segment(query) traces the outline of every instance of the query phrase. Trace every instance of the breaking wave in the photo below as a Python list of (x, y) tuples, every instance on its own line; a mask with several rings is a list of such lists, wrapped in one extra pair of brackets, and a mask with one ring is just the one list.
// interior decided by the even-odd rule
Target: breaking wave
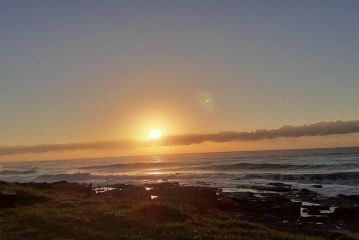
[(324, 169), (354, 168), (359, 168), (359, 163), (350, 163), (330, 164), (332, 165), (324, 164), (307, 164), (275, 163), (250, 163), (222, 164), (204, 163), (198, 164), (188, 163), (184, 164), (174, 163), (163, 162), (159, 163), (135, 163), (99, 165), (80, 167), (79, 170), (84, 170), (109, 171), (138, 169), (155, 168), (165, 168), (177, 170), (218, 170), (222, 171), (245, 170), (301, 170)]
[(121, 181), (134, 180), (146, 180), (150, 181), (155, 180), (161, 180), (165, 181), (170, 180), (185, 180), (196, 179), (194, 180), (200, 179), (204, 177), (213, 179), (226, 178), (230, 179), (236, 176), (232, 174), (214, 173), (204, 173), (206, 174), (198, 173), (174, 173), (170, 174), (150, 175), (146, 174), (136, 175), (126, 175), (128, 174), (120, 175), (100, 175), (89, 173), (69, 173), (67, 174), (47, 174), (41, 175), (36, 177), (35, 181), (75, 181), (73, 182), (82, 181), (91, 181), (95, 182), (104, 181), (108, 181), (114, 183)]
[(229, 170), (267, 170), (265, 169), (271, 170), (275, 169), (296, 170), (302, 170), (317, 169), (326, 168), (326, 169), (330, 168), (351, 167), (356, 168), (354, 167), (359, 167), (359, 164), (354, 163), (350, 163), (334, 164), (330, 165), (326, 164), (290, 164), (270, 163), (240, 163), (236, 164), (218, 165), (203, 167), (205, 169)]
[(153, 162), (155, 163), (125, 163), (115, 164), (101, 165), (87, 166), (79, 168), (79, 169), (88, 170), (105, 170), (112, 169), (110, 170), (119, 169), (139, 169), (144, 168), (163, 167), (167, 167), (175, 164), (171, 163), (164, 163), (158, 162), (160, 163)]
[(2, 170), (1, 172), (0, 170), (0, 175), (20, 175), (29, 174), (33, 174), (37, 172), (36, 170)]
[(271, 180), (294, 181), (311, 181), (315, 182), (336, 181), (355, 182), (355, 183), (359, 182), (359, 171), (353, 171), (351, 172), (341, 172), (322, 174), (247, 174), (241, 177), (239, 177), (235, 178), (239, 180), (246, 179), (265, 179)]

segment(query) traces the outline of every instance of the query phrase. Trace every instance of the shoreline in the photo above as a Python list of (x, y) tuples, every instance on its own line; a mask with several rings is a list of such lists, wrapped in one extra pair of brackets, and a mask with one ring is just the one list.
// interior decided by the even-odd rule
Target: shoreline
[[(112, 202), (119, 204), (125, 202), (134, 207), (145, 204), (155, 204), (151, 207), (159, 208), (163, 205), (169, 205), (176, 209), (192, 209), (186, 214), (185, 220), (192, 219), (192, 215), (218, 214), (225, 216), (232, 221), (243, 221), (262, 225), (269, 228), (269, 231), (282, 231), (297, 234), (303, 234), (331, 239), (358, 239), (359, 225), (357, 218), (359, 210), (359, 195), (342, 195), (327, 198), (307, 189), (295, 189), (290, 185), (279, 182), (270, 183), (264, 186), (246, 186), (256, 191), (255, 193), (247, 191), (239, 186), (237, 192), (224, 192), (220, 189), (211, 187), (183, 186), (175, 182), (166, 182), (140, 185), (118, 184), (109, 185), (102, 189), (103, 191), (94, 192), (101, 189), (93, 187), (92, 184), (84, 184), (62, 181), (50, 183), (14, 183), (0, 182), (0, 189), (16, 195), (8, 198), (8, 202), (4, 201), (4, 196), (0, 196), (2, 205), (0, 212), (11, 209), (16, 211), (34, 207), (51, 205), (50, 203), (64, 204), (68, 201), (58, 199), (57, 194), (67, 198), (74, 194), (98, 202), (93, 207), (98, 208), (102, 203)], [(150, 208), (139, 214), (138, 218), (146, 217), (150, 219), (157, 214)], [(163, 214), (171, 210), (159, 210)], [(209, 230), (213, 227), (209, 225)], [(79, 208), (83, 207), (80, 203)]]

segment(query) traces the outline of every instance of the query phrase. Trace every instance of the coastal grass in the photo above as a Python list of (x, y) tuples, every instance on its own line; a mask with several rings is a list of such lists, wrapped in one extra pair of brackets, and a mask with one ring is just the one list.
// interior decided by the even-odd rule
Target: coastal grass
[(62, 191), (51, 189), (39, 189), (26, 187), (16, 184), (0, 185), (0, 188), (17, 191), (19, 200), (15, 208), (0, 208), (0, 240), (23, 240), (27, 239), (42, 240), (48, 239), (63, 240), (96, 240), (100, 239), (111, 240), (191, 240), (273, 240), (277, 239), (296, 240), (314, 240), (319, 238), (273, 230), (258, 224), (247, 222), (220, 211), (212, 210), (201, 212), (190, 206), (167, 203), (159, 200), (134, 201), (75, 192), (71, 191)]

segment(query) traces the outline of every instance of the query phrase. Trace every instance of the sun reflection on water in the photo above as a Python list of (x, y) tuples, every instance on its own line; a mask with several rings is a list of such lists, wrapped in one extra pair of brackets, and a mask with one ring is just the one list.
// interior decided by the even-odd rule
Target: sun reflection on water
[(147, 174), (151, 175), (161, 175), (164, 173), (162, 172), (158, 170), (159, 171), (152, 171)]

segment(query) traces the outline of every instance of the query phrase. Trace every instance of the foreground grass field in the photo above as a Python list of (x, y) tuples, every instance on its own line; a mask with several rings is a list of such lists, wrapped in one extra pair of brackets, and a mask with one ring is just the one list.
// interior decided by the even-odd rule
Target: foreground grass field
[(64, 191), (47, 188), (41, 189), (12, 184), (2, 183), (0, 188), (14, 190), (19, 194), (16, 208), (0, 208), (0, 240), (42, 239), (71, 240), (97, 240), (101, 239), (110, 240), (146, 239), (159, 240), (185, 240), (189, 239), (220, 240), (226, 239), (231, 240), (245, 239), (252, 240), (276, 239), (307, 240), (322, 239), (312, 237), (273, 230), (260, 225), (241, 220), (223, 212), (214, 210), (200, 211), (190, 205), (174, 205), (162, 202), (158, 199), (143, 201), (113, 198), (106, 196), (73, 191)]

